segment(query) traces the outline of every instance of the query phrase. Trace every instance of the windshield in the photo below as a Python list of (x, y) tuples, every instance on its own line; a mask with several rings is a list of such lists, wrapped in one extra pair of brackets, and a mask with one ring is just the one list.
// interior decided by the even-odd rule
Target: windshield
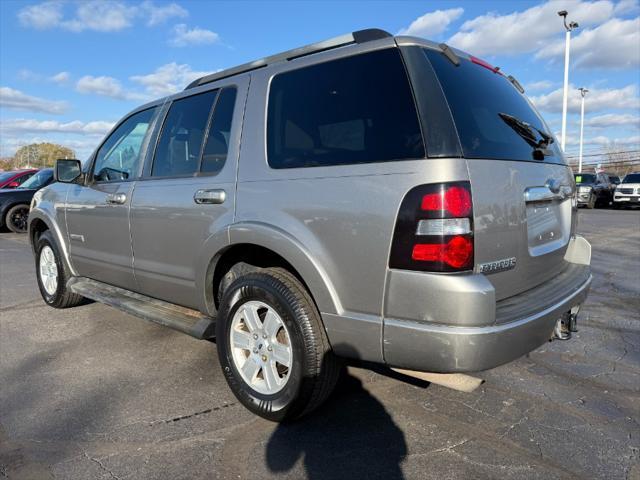
[(595, 183), (596, 179), (596, 175), (592, 174), (576, 174), (574, 175), (576, 184), (580, 184), (583, 183), (588, 184)]
[(36, 173), (30, 178), (27, 180), (18, 188), (23, 189), (38, 189), (45, 185), (49, 182), (53, 174), (53, 170), (42, 170)]
[(461, 58), (458, 67), (439, 51), (424, 49), (425, 54), (431, 63), (446, 97), (457, 129), (464, 155), (468, 158), (479, 158), (517, 160), (541, 160), (554, 163), (564, 163), (562, 156), (552, 135), (544, 122), (523, 94), (518, 91), (507, 78), (491, 69)]
[(624, 179), (622, 183), (640, 183), (640, 173), (633, 173), (631, 174), (627, 174), (624, 178)]

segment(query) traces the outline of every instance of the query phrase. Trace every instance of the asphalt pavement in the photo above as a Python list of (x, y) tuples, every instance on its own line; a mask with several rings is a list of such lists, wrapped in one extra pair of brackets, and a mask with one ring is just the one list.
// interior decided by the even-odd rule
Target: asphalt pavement
[(486, 382), (473, 393), (460, 393), (435, 385), (406, 381), (380, 371), (349, 366), (331, 400), (312, 416), (292, 425), (279, 425), (254, 417), (237, 402), (227, 387), (217, 361), (215, 345), (143, 321), (96, 302), (64, 311), (45, 307), (37, 290), (32, 255), (25, 236), (0, 232), (0, 478), (25, 479), (348, 479), (529, 479), (640, 479), (640, 211), (597, 210), (579, 212), (579, 231), (592, 243), (594, 283), (579, 320), (579, 331), (570, 341), (549, 343), (515, 362), (481, 374)]

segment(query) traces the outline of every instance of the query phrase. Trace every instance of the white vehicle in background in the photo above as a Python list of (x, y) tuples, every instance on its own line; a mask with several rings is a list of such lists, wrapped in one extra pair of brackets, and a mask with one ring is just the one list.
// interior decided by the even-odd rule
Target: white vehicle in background
[(626, 175), (620, 184), (615, 188), (613, 202), (614, 208), (617, 208), (628, 205), (640, 205), (640, 172), (635, 172)]

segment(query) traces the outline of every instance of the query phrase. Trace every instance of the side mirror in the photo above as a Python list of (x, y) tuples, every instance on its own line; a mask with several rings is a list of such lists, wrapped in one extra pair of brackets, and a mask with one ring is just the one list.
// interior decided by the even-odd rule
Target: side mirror
[(20, 183), (16, 181), (12, 181), (5, 187), (3, 188), (11, 188), (9, 189), (17, 188), (20, 184)]
[(82, 177), (82, 169), (81, 162), (76, 159), (57, 159), (55, 167), (55, 173), (54, 180), (63, 183), (77, 183)]

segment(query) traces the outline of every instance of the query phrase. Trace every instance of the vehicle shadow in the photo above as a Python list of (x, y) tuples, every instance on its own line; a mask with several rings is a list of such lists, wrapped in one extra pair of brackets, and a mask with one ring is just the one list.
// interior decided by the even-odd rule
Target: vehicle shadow
[[(272, 473), (282, 473), (292, 471), (301, 459), (307, 479), (383, 478), (392, 480), (404, 478), (400, 465), (408, 452), (404, 434), (382, 404), (364, 388), (361, 380), (349, 374), (345, 368), (333, 394), (323, 407), (296, 423), (286, 423), (278, 425), (267, 442), (266, 451), (266, 464)], [(298, 476), (298, 471), (289, 473)]]

